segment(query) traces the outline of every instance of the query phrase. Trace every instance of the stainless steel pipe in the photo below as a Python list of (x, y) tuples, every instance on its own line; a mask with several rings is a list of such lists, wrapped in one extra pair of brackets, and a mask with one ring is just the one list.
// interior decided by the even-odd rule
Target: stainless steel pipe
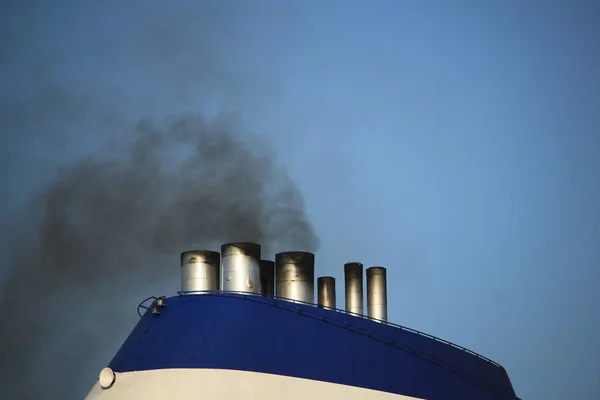
[(320, 277), (317, 279), (318, 305), (324, 308), (336, 309), (336, 296), (335, 277)]
[(186, 292), (201, 291), (218, 290), (219, 286), (219, 273), (220, 255), (218, 252), (202, 250), (192, 250), (181, 253), (180, 259), (181, 271), (181, 291)]
[(259, 266), (260, 268), (260, 291), (261, 295), (270, 296), (275, 296), (275, 265), (274, 261), (266, 260), (260, 260)]
[(224, 244), (221, 247), (221, 275), (220, 288), (224, 291), (229, 291), (255, 293), (259, 293), (260, 287), (260, 269), (259, 265), (261, 249), (260, 245), (254, 243), (242, 242)]
[(276, 254), (275, 262), (276, 274), (276, 296), (280, 298), (310, 303), (314, 303), (314, 254), (309, 252), (284, 252)]
[(345, 285), (345, 302), (346, 311), (353, 314), (363, 315), (364, 311), (363, 298), (363, 264), (356, 262), (349, 262), (344, 265)]
[(367, 284), (367, 304), (368, 316), (372, 318), (384, 321), (387, 321), (387, 284), (386, 269), (383, 267), (370, 267), (366, 270)]

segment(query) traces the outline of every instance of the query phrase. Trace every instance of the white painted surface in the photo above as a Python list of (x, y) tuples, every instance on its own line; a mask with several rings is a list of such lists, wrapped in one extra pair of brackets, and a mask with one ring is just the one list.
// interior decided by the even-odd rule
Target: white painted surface
[(85, 399), (89, 400), (117, 400), (124, 399), (131, 400), (172, 399), (245, 400), (343, 400), (415, 400), (416, 398), (338, 384), (254, 372), (211, 369), (166, 369), (162, 370), (140, 371), (124, 373), (116, 373), (116, 379), (110, 388), (103, 389), (98, 381)]

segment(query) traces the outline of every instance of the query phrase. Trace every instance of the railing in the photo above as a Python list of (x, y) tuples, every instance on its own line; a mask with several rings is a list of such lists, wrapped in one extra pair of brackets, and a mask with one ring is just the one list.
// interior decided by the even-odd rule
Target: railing
[[(469, 349), (451, 342), (421, 331), (401, 325), (382, 320), (376, 319), (365, 315), (353, 313), (337, 308), (325, 307), (312, 303), (268, 295), (264, 295), (255, 293), (243, 292), (212, 290), (208, 290), (206, 291), (179, 291), (178, 295), (196, 294), (223, 295), (221, 296), (233, 295), (233, 297), (237, 297), (241, 296), (247, 299), (261, 299), (282, 300), (293, 303), (302, 304), (302, 305), (325, 309), (331, 311), (377, 322), (417, 334), (450, 346), (468, 353), (492, 364), (500, 368), (504, 368), (500, 364), (484, 356)], [(149, 298), (144, 301), (150, 300)]]
[[(344, 328), (404, 351), (448, 370), (462, 377), (480, 385), (494, 393), (501, 394), (489, 385), (488, 381), (472, 373), (412, 347), (395, 341), (373, 332), (345, 322), (333, 319), (328, 316), (323, 317), (322, 313), (317, 314), (308, 312), (300, 307), (294, 307), (293, 304), (298, 304), (312, 308), (319, 308), (333, 312), (352, 316), (377, 322), (420, 335), (468, 353), (494, 365), (499, 368), (504, 369), (501, 365), (488, 358), (459, 345), (420, 331), (400, 325), (358, 314), (348, 312), (337, 308), (325, 307), (312, 303), (255, 293), (212, 290), (205, 291), (178, 291), (179, 296), (191, 294), (200, 295), (215, 295), (225, 297), (232, 297), (259, 302), (309, 317)], [(164, 304), (164, 297), (158, 297), (151, 296), (144, 300), (138, 307), (138, 315), (141, 316), (140, 308), (148, 309), (152, 307), (153, 314), (160, 314), (160, 311), (155, 310), (160, 299)], [(145, 305), (150, 299), (154, 300), (149, 306)], [(519, 400), (516, 396), (510, 398)]]
[[(137, 310), (138, 315), (140, 318), (144, 315), (140, 312), (141, 309), (148, 310), (158, 299), (158, 298), (154, 296), (150, 296), (144, 300), (138, 305)], [(153, 300), (151, 304), (147, 306), (146, 304), (149, 300)]]

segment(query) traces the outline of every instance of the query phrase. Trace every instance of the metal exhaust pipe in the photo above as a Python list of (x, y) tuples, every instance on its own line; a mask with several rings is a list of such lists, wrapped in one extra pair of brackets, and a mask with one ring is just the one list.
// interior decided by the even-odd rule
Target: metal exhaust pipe
[(274, 261), (266, 260), (260, 260), (259, 264), (260, 272), (260, 294), (266, 296), (274, 297), (275, 291), (275, 265)]
[(336, 298), (335, 277), (320, 277), (317, 279), (318, 305), (321, 307), (329, 309), (336, 309)]
[(192, 250), (181, 253), (180, 259), (181, 269), (181, 292), (216, 291), (219, 287), (219, 273), (220, 255), (218, 252), (202, 250)]
[(225, 244), (221, 246), (221, 271), (220, 288), (224, 291), (259, 293), (260, 287), (260, 269), (259, 264), (261, 249), (260, 245), (253, 243), (241, 242)]
[(386, 269), (383, 267), (371, 267), (366, 270), (367, 284), (367, 302), (368, 316), (375, 319), (385, 321), (387, 322), (387, 284)]
[(276, 254), (275, 262), (276, 274), (276, 296), (280, 298), (309, 303), (314, 303), (314, 254), (309, 252), (284, 252)]
[(363, 264), (358, 262), (349, 262), (344, 265), (345, 283), (345, 295), (346, 311), (352, 314), (363, 315), (364, 310), (363, 303)]

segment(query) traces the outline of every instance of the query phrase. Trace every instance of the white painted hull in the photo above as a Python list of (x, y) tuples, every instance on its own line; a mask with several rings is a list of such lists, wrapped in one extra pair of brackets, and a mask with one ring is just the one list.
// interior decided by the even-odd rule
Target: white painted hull
[(423, 400), (417, 398), (344, 385), (298, 378), (253, 372), (215, 369), (163, 369), (159, 370), (137, 371), (116, 374), (116, 379), (110, 388), (103, 389), (97, 381), (85, 400), (120, 400), (183, 399), (232, 400), (244, 399), (249, 400), (304, 400), (309, 399), (324, 400)]

